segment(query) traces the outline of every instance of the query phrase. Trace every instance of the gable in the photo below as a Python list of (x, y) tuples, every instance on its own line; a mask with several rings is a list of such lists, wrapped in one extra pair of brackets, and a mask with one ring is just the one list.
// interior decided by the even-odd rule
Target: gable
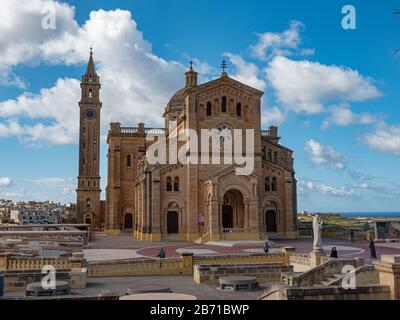
[(237, 97), (242, 99), (248, 101), (255, 96), (262, 97), (264, 93), (258, 90), (226, 76), (225, 76), (218, 79), (208, 82), (197, 87), (196, 94), (199, 99), (204, 99), (210, 96), (229, 95)]

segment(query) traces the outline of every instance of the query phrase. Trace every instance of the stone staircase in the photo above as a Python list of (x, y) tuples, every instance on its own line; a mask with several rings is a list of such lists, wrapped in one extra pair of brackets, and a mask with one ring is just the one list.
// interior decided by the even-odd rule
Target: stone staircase
[(345, 275), (346, 274), (333, 274), (332, 276), (328, 276), (325, 280), (322, 280), (318, 283), (313, 286), (315, 287), (323, 287), (340, 285)]
[(357, 259), (351, 260), (332, 259), (326, 262), (321, 265), (310, 270), (306, 272), (301, 273), (297, 272), (286, 273), (282, 274), (281, 279), (281, 284), (294, 287), (322, 287), (339, 285), (346, 274), (341, 274), (343, 267), (350, 265), (356, 268), (361, 267), (360, 263)]

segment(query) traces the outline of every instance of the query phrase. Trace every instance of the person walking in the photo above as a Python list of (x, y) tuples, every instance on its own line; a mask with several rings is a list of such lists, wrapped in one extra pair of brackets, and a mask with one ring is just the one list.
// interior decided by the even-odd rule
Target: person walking
[(265, 253), (269, 253), (270, 246), (269, 246), (268, 242), (266, 242), (264, 247), (264, 251)]
[(355, 234), (353, 229), (350, 229), (350, 238), (351, 242), (354, 242), (354, 234)]
[(369, 245), (370, 250), (370, 254), (371, 258), (376, 259), (377, 259), (376, 249), (375, 244), (373, 239), (371, 239)]

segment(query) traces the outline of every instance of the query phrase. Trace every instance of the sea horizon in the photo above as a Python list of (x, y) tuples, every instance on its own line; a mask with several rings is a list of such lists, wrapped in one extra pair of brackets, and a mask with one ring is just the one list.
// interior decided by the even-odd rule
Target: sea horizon
[(378, 218), (400, 218), (400, 211), (398, 212), (383, 212), (371, 211), (369, 212), (363, 211), (355, 212), (338, 212), (338, 214), (339, 214), (346, 217), (353, 217)]

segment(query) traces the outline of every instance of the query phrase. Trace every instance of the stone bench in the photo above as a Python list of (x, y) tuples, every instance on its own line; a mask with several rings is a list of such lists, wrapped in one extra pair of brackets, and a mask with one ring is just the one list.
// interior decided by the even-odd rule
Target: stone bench
[(50, 288), (48, 289), (43, 287), (41, 282), (37, 282), (31, 283), (28, 284), (25, 292), (25, 296), (29, 297), (30, 296), (38, 297), (45, 296), (52, 296), (69, 295), (70, 293), (70, 286), (69, 282), (61, 281), (56, 281), (55, 288)]
[(228, 277), (223, 277), (219, 278), (219, 282), (220, 286), (219, 289), (223, 291), (253, 291), (258, 289), (259, 288), (259, 284), (256, 277), (244, 276), (230, 276)]
[(277, 282), (281, 280), (281, 273), (293, 271), (293, 266), (281, 264), (253, 264), (249, 265), (194, 265), (194, 278), (195, 282), (200, 283), (218, 284), (221, 277), (234, 276), (246, 276), (255, 277), (258, 282)]
[(152, 284), (148, 284), (150, 285), (136, 285), (128, 288), (127, 291), (127, 295), (139, 294), (146, 293), (172, 293), (172, 291), (170, 287), (162, 285)]

